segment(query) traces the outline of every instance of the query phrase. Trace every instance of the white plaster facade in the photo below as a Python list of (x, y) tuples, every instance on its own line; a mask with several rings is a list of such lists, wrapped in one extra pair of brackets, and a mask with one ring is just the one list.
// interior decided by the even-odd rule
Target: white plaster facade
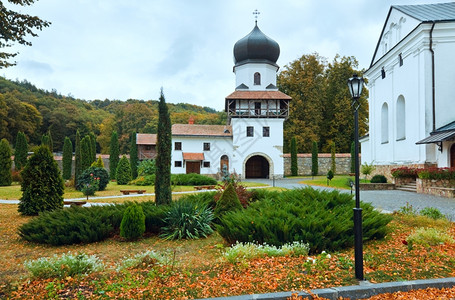
[[(436, 12), (439, 4), (412, 6), (392, 6), (388, 15), (369, 69), (364, 73), (368, 80), (369, 96), (369, 136), (361, 139), (362, 161), (379, 165), (435, 164), (441, 167), (451, 167), (450, 148), (454, 143), (453, 139), (442, 141), (441, 151), (436, 143), (417, 145), (416, 143), (435, 133), (437, 129), (455, 121), (454, 95), (455, 71), (455, 62), (453, 58), (455, 49), (455, 3), (446, 3), (443, 10), (453, 15), (450, 21), (439, 18)], [(433, 86), (434, 88), (434, 110), (433, 107)]]

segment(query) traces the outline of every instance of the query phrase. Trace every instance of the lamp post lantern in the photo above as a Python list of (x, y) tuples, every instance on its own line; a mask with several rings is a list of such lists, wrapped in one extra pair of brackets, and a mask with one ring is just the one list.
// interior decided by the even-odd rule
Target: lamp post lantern
[(364, 280), (363, 271), (363, 252), (362, 229), (362, 210), (360, 207), (359, 180), (359, 137), (358, 110), (360, 106), (359, 100), (362, 90), (364, 82), (363, 78), (354, 74), (353, 77), (348, 80), (348, 84), (349, 90), (353, 99), (352, 102), (352, 106), (354, 110), (355, 131), (354, 135), (355, 145), (355, 199), (354, 218), (354, 237), (355, 259), (355, 275), (358, 280)]

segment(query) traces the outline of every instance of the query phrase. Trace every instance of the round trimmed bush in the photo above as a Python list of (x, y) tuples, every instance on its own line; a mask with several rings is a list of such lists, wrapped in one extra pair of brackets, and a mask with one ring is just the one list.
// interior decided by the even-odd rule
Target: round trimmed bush
[(138, 204), (134, 203), (128, 207), (125, 211), (120, 225), (120, 236), (121, 236), (128, 240), (135, 240), (141, 237), (145, 231), (145, 216), (142, 207), (137, 205)]
[(99, 178), (98, 182), (98, 191), (102, 191), (106, 189), (106, 187), (109, 182), (109, 174), (106, 169), (97, 167), (89, 167), (89, 168), (82, 172), (82, 174), (78, 177), (76, 189), (80, 191), (84, 187), (91, 183), (92, 177)]
[(372, 183), (387, 183), (387, 178), (383, 175), (381, 175), (377, 174), (379, 175), (374, 175), (370, 181)]

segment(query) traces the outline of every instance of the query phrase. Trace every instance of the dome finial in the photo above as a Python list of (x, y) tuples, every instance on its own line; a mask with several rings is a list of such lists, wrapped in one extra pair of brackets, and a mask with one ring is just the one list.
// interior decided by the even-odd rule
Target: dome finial
[(257, 9), (253, 12), (253, 14), (255, 18), (255, 25), (257, 25), (257, 20), (260, 13)]

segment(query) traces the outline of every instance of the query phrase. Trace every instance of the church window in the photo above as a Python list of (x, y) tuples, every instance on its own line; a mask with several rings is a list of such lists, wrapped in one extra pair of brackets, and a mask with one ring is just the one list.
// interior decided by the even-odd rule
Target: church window
[(398, 57), (399, 59), (399, 66), (401, 67), (403, 64), (403, 60), (401, 52)]
[(247, 126), (246, 135), (248, 137), (253, 137), (254, 135), (254, 127), (252, 126)]
[(175, 142), (174, 146), (174, 150), (182, 150), (182, 143), (180, 142)]
[(210, 168), (210, 161), (204, 161), (203, 163), (203, 167), (206, 168)]
[(270, 135), (270, 127), (266, 126), (264, 127), (263, 128), (263, 137), (269, 137)]
[(389, 132), (388, 110), (388, 106), (387, 103), (385, 103), (382, 105), (381, 114), (381, 142), (384, 144), (389, 142), (389, 135), (388, 130)]
[(401, 94), (398, 98), (397, 102), (396, 111), (396, 137), (397, 141), (406, 139), (406, 123), (405, 104), (405, 100), (404, 98)]
[(261, 74), (259, 72), (255, 72), (257, 73), (254, 73), (254, 85), (261, 85)]
[(206, 151), (210, 151), (210, 143), (203, 143), (203, 150)]
[(175, 161), (174, 164), (175, 167), (182, 167), (182, 161)]
[(381, 76), (383, 80), (386, 76), (386, 72), (385, 74), (384, 66), (381, 70)]

